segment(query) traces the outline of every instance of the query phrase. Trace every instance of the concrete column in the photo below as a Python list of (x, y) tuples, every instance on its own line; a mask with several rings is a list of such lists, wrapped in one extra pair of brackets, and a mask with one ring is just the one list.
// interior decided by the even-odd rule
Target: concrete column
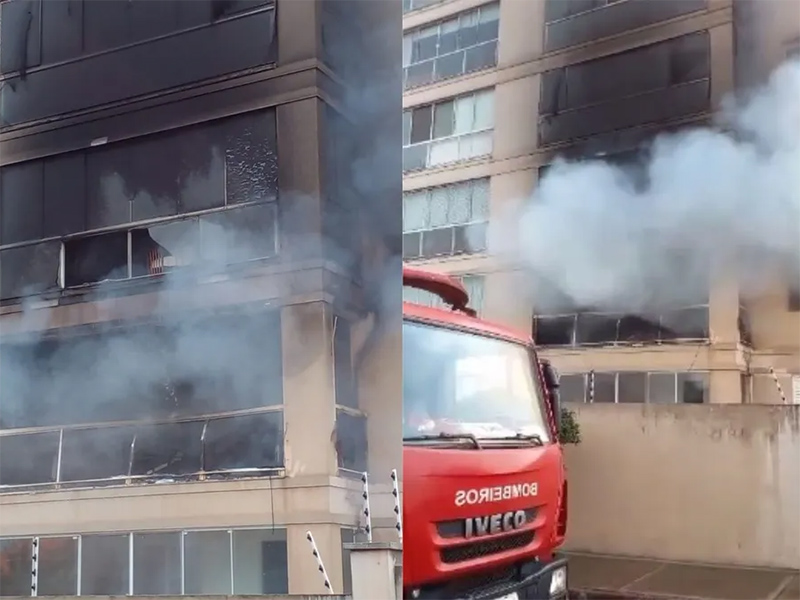
[(333, 440), (335, 421), (335, 409), (331, 322), (330, 307), (320, 301), (307, 304), (286, 306), (282, 310), (282, 335), (285, 459), (286, 468), (290, 477), (298, 475), (333, 475), (337, 473), (336, 456)]
[(400, 545), (395, 543), (375, 542), (371, 543), (362, 543), (344, 544), (351, 552), (352, 588), (352, 600), (400, 600), (402, 596), (402, 550)]
[(277, 26), (279, 46), (278, 50), (280, 66), (297, 61), (315, 58), (319, 55), (321, 48), (321, 41), (319, 21), (319, 9), (318, 2), (314, 1), (299, 2), (290, 0), (278, 0), (277, 5)]

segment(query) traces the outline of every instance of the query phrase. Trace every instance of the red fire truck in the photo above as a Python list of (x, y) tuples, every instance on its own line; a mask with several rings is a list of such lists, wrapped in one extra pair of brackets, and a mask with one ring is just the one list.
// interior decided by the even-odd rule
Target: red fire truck
[(404, 466), (404, 546), (403, 583), (405, 599), (537, 600), (567, 597), (567, 560), (557, 553), (565, 538), (567, 518), (567, 483), (558, 432), (560, 416), (557, 376), (549, 362), (538, 358), (531, 339), (512, 330), (480, 320), (468, 305), (469, 297), (462, 283), (448, 276), (407, 267), (403, 271), (403, 286), (440, 298), (441, 308), (405, 300), (403, 334)]

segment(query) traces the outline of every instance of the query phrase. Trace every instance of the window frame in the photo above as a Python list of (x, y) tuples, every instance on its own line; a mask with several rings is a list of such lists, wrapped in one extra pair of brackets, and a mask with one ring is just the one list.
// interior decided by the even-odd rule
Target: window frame
[[(703, 404), (708, 404), (710, 400), (710, 371), (703, 370), (691, 371), (647, 370), (629, 370), (627, 371), (595, 371), (572, 373), (567, 372), (560, 374), (560, 378), (581, 378), (583, 382), (583, 399), (576, 403), (588, 404), (649, 404), (660, 405), (691, 404), (690, 402), (682, 401), (681, 382), (688, 378), (699, 376), (703, 378)], [(645, 392), (642, 402), (620, 402), (620, 376), (627, 374), (642, 374), (646, 377), (645, 382)], [(614, 376), (614, 402), (592, 401), (589, 396), (589, 383), (592, 372), (596, 377), (610, 375)], [(673, 398), (672, 402), (653, 402), (651, 392), (651, 377), (671, 375)], [(575, 403), (573, 399), (565, 402)]]

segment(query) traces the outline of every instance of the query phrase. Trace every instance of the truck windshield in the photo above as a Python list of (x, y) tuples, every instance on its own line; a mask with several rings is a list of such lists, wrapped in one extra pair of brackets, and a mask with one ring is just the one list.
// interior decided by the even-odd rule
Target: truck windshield
[(482, 440), (514, 439), (532, 437), (547, 443), (550, 437), (543, 396), (534, 368), (530, 350), (524, 345), (456, 330), (405, 321), (403, 328), (403, 367), (404, 439), (426, 439), (430, 436), (455, 437), (460, 435)]

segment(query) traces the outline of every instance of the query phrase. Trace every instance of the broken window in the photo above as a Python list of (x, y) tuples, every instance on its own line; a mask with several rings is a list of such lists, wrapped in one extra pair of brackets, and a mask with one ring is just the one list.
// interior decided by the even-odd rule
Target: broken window
[(239, 263), (254, 259), (270, 257), (276, 253), (276, 225), (277, 211), (274, 203), (226, 210), (201, 217), (200, 222), (201, 240), (203, 259), (211, 263), (222, 265)]
[(28, 246), (0, 250), (0, 299), (7, 299), (35, 295), (60, 288), (59, 279), (60, 257), (61, 243), (57, 241), (51, 241)]
[(134, 445), (131, 476), (159, 477), (181, 476), (197, 473), (201, 470), (202, 435), (204, 422), (184, 422), (145, 426), (137, 429)]
[(707, 402), (708, 390), (708, 373), (678, 373), (677, 377), (678, 383), (678, 396), (677, 401), (680, 403), (692, 403), (701, 404)]
[(709, 318), (707, 306), (702, 306), (671, 311), (662, 315), (660, 327), (660, 338), (662, 341), (691, 339), (696, 340), (704, 340), (709, 338), (708, 322)]
[(89, 481), (113, 478), (123, 478), (127, 476), (130, 468), (134, 429), (126, 427), (116, 428), (86, 429), (78, 430), (65, 430), (63, 436), (60, 476), (62, 482), (77, 481)]
[(578, 345), (587, 344), (605, 344), (617, 342), (617, 329), (619, 317), (615, 316), (604, 315), (588, 313), (578, 314), (577, 318), (575, 338)]
[(559, 395), (562, 402), (579, 402), (581, 403), (585, 401), (585, 375), (581, 374), (572, 374), (568, 375), (562, 375), (559, 380)]
[(570, 316), (550, 317), (543, 317), (539, 316), (535, 318), (535, 329), (534, 336), (536, 344), (543, 346), (568, 346), (574, 344), (575, 314)]
[(283, 412), (270, 412), (266, 413), (209, 420), (204, 439), (204, 470), (209, 472), (242, 469), (275, 469), (283, 466)]
[(129, 536), (125, 534), (99, 534), (97, 535), (82, 535), (81, 540), (81, 595), (94, 596), (126, 596), (129, 591)]
[(233, 560), (233, 595), (288, 595), (288, 554), (286, 529), (235, 530), (232, 532)]
[(200, 243), (199, 232), (199, 223), (197, 219), (188, 219), (152, 226), (146, 229), (135, 229), (131, 231), (131, 250), (132, 276), (136, 277), (162, 274), (171, 272), (177, 268), (189, 266), (196, 264), (199, 254)]
[(122, 231), (66, 241), (64, 245), (65, 253), (65, 287), (72, 287), (112, 280), (121, 280), (129, 277), (128, 262), (128, 231)]
[(740, 305), (738, 317), (738, 328), (740, 339), (740, 343), (750, 346), (753, 346), (752, 329), (749, 314), (746, 308)]
[(166, 532), (164, 533), (133, 533), (133, 569), (134, 573), (133, 594), (143, 596), (172, 595), (181, 595), (181, 532)]
[(648, 393), (647, 400), (650, 403), (663, 404), (672, 404), (676, 402), (676, 377), (674, 373), (648, 373)]
[(189, 531), (184, 534), (184, 595), (232, 595), (231, 548), (231, 534), (227, 531)]
[(32, 538), (14, 538), (12, 539), (0, 539), (0, 596), (31, 596)]
[(277, 199), (278, 181), (278, 167), (276, 149), (276, 122), (274, 113), (258, 111), (233, 119), (226, 123), (227, 134), (225, 156), (225, 182), (227, 204), (234, 204), (248, 202), (265, 202)]
[(78, 572), (78, 539), (74, 536), (67, 537), (44, 537), (39, 539), (38, 572), (39, 570), (37, 596), (71, 596), (77, 594)]
[(618, 402), (623, 403), (645, 403), (647, 394), (647, 374), (642, 372), (622, 372), (617, 374), (618, 380)]
[(15, 486), (55, 482), (58, 458), (59, 432), (40, 433), (0, 436), (0, 486)]
[[(589, 401), (596, 403), (614, 403), (616, 400), (616, 373), (590, 373), (587, 384), (588, 388)], [(592, 397), (592, 379), (594, 385)]]
[(335, 321), (334, 338), (334, 375), (336, 404), (358, 409), (358, 396), (352, 362), (351, 331), (350, 323), (341, 317), (337, 317)]
[(654, 342), (659, 339), (660, 329), (658, 317), (652, 320), (639, 316), (629, 315), (621, 318), (619, 322), (618, 331), (618, 341), (624, 343), (650, 342)]
[(368, 451), (367, 432), (367, 417), (351, 414), (342, 409), (336, 409), (336, 448), (339, 468), (347, 469), (351, 471), (362, 472), (367, 470), (367, 455)]

